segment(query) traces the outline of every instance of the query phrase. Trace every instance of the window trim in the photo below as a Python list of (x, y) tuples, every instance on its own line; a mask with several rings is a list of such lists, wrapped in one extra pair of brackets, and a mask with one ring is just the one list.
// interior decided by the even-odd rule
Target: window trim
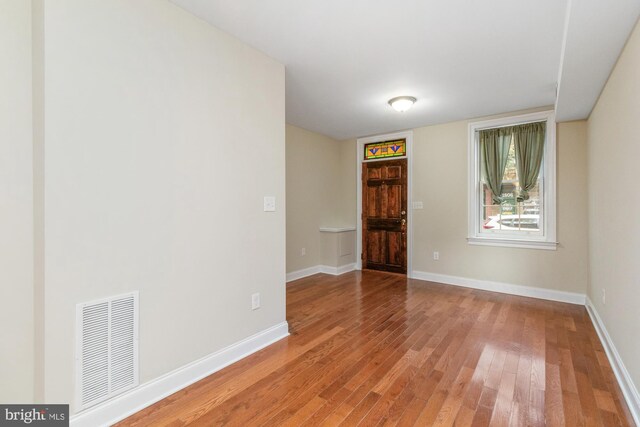
[[(468, 243), (472, 245), (479, 245), (552, 250), (557, 250), (556, 233), (556, 131), (555, 113), (553, 110), (538, 112), (481, 121), (470, 122), (468, 128), (468, 170), (469, 174), (468, 193)], [(480, 232), (480, 201), (479, 196), (480, 174), (478, 134), (480, 130), (509, 126), (540, 121), (546, 121), (545, 151), (543, 161), (543, 234), (518, 237), (508, 236), (489, 236)]]

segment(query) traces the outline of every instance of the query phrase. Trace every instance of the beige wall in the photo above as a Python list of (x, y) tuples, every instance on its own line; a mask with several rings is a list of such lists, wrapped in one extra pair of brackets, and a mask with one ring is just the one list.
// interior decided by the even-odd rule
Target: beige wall
[[(345, 173), (340, 142), (322, 135), (293, 126), (286, 125), (286, 156), (287, 230), (287, 273), (323, 264), (327, 258), (327, 254), (323, 254), (323, 237), (319, 231), (320, 227), (339, 227), (356, 224), (349, 221), (349, 212), (342, 205), (345, 182)], [(350, 167), (355, 167), (355, 157)], [(300, 253), (305, 247), (306, 255)]]
[[(414, 129), (413, 189), (413, 200), (424, 202), (424, 210), (414, 210), (413, 270), (571, 292), (585, 293), (587, 284), (586, 185), (585, 121), (558, 124), (557, 145), (557, 171), (558, 175), (557, 198), (557, 238), (560, 243), (556, 251), (479, 246), (469, 245), (466, 240), (468, 233), (468, 165), (467, 161), (468, 139), (468, 121), (462, 121), (446, 124)], [(439, 261), (433, 261), (433, 251), (441, 253)]]
[[(424, 209), (413, 211), (413, 270), (417, 271), (579, 293), (586, 293), (587, 277), (586, 148), (586, 121), (558, 124), (557, 147), (558, 177), (557, 200), (558, 212), (557, 237), (560, 244), (556, 251), (478, 246), (469, 245), (466, 240), (468, 233), (468, 171), (467, 155), (468, 145), (468, 120), (414, 129), (413, 166), (413, 201), (423, 201)], [(347, 201), (356, 199), (355, 172), (346, 178), (353, 183), (343, 199)], [(355, 153), (355, 141), (345, 141), (346, 145)], [(433, 261), (433, 251), (441, 253), (439, 261)], [(352, 203), (353, 215), (355, 220), (355, 203)]]
[[(589, 296), (601, 317), (636, 386), (640, 387), (640, 339), (637, 331), (640, 320), (640, 223), (639, 219), (640, 205), (637, 182), (638, 164), (640, 157), (640, 55), (640, 27), (636, 26), (588, 121), (588, 171), (590, 274)], [(606, 290), (606, 305), (602, 300), (602, 290)]]
[(34, 314), (34, 390), (35, 402), (44, 403), (44, 353), (45, 334), (44, 278), (44, 24), (44, 0), (32, 0), (32, 52), (33, 132), (33, 172), (34, 260), (33, 278), (34, 294), (33, 302)]
[(0, 70), (0, 281), (0, 403), (21, 403), (30, 402), (34, 400), (33, 375), (33, 331), (33, 180), (31, 62), (31, 1), (0, 0), (0, 56), (4, 64)]
[(341, 170), (342, 182), (342, 186), (340, 194), (340, 212), (346, 223), (356, 226), (357, 221), (357, 204), (356, 191), (357, 181), (360, 175), (360, 171), (356, 165), (357, 157), (357, 147), (355, 139), (341, 141), (340, 146)]
[[(285, 320), (285, 170), (284, 66), (167, 2), (152, 0), (93, 2), (82, 0), (61, 0), (47, 3), (44, 12), (45, 46), (45, 337), (45, 400), (52, 403), (73, 401), (75, 304), (132, 290), (140, 290), (140, 374), (143, 383)], [(277, 213), (262, 212), (264, 195), (277, 197)], [(251, 311), (251, 293), (261, 292), (261, 310)]]

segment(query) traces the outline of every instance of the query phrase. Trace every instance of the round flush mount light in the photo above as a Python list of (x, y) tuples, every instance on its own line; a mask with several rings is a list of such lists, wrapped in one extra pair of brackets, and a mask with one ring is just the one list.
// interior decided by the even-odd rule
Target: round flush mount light
[(404, 112), (411, 108), (414, 103), (416, 102), (416, 98), (411, 96), (401, 96), (390, 99), (388, 102), (389, 105), (399, 112)]

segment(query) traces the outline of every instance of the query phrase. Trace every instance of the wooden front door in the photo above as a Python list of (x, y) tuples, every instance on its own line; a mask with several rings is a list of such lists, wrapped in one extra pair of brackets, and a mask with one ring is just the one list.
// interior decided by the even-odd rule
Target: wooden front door
[(363, 269), (373, 269), (406, 274), (407, 268), (407, 258), (406, 254), (407, 240), (406, 235), (407, 223), (407, 159), (367, 162), (362, 163), (362, 228), (363, 239), (362, 264)]

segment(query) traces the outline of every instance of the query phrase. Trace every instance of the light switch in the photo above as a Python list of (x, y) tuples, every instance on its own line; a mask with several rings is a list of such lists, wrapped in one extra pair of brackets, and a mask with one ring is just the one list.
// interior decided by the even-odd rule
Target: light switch
[(276, 210), (276, 200), (274, 196), (265, 196), (264, 199), (264, 211), (267, 212), (275, 212)]
[(423, 209), (423, 202), (421, 201), (417, 201), (419, 202), (414, 202), (412, 203), (413, 207), (413, 209)]

